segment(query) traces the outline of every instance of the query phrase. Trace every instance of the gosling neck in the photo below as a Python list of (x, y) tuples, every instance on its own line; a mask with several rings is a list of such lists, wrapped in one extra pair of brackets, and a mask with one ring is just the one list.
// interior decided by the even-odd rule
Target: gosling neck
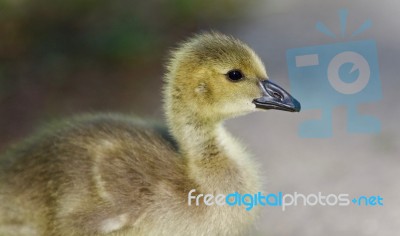
[(197, 183), (200, 191), (208, 193), (228, 193), (237, 191), (246, 192), (253, 192), (257, 190), (259, 186), (258, 172), (242, 145), (238, 142), (227, 132), (223, 126), (223, 119), (207, 119), (198, 114), (197, 110), (191, 109), (194, 105), (185, 103), (179, 90), (174, 87), (167, 86), (165, 92), (165, 111), (170, 131), (176, 140), (178, 144), (181, 155), (186, 159), (188, 170), (188, 177)]
[(214, 155), (221, 152), (222, 150), (218, 142), (218, 131), (223, 129), (222, 121), (216, 121), (202, 120), (195, 114), (190, 114), (190, 112), (184, 112), (186, 111), (178, 112), (175, 109), (175, 114), (169, 114), (168, 121), (169, 126), (170, 130), (178, 143), (180, 149), (183, 154), (188, 157), (193, 158), (207, 158)]
[(182, 155), (186, 159), (188, 167), (188, 178), (194, 180), (198, 185), (198, 190), (207, 193), (229, 193), (237, 191), (244, 192), (253, 192), (258, 189), (259, 183), (257, 171), (245, 150), (224, 128), (222, 121), (217, 121), (213, 122), (201, 120), (189, 112), (179, 112), (175, 109), (173, 113), (167, 111), (167, 116), (170, 129), (177, 141)]

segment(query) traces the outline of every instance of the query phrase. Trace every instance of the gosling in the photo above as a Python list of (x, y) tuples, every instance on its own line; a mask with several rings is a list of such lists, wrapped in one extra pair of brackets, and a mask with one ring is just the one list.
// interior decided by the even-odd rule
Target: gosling
[(51, 236), (102, 235), (136, 236), (145, 235), (155, 236), (186, 235), (244, 235), (257, 215), (257, 207), (250, 211), (238, 206), (206, 206), (202, 200), (196, 207), (195, 199), (188, 199), (188, 194), (204, 194), (255, 193), (261, 190), (260, 180), (256, 166), (240, 143), (233, 138), (223, 127), (224, 120), (261, 109), (274, 109), (293, 112), (300, 111), (300, 103), (279, 86), (269, 81), (264, 65), (252, 49), (237, 39), (218, 33), (213, 32), (196, 35), (180, 45), (171, 55), (165, 76), (164, 101), (167, 128), (132, 117), (112, 114), (86, 115), (55, 124), (11, 149), (1, 157), (0, 170), (0, 235), (47, 235)]

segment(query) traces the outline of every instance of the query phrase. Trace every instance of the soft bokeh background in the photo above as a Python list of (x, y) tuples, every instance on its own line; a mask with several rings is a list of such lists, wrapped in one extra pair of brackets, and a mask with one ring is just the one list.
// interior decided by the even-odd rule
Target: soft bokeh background
[(320, 116), (318, 111), (306, 111), (296, 114), (272, 111), (254, 114), (228, 121), (227, 125), (233, 133), (246, 143), (258, 161), (264, 173), (264, 182), (268, 192), (301, 193), (348, 193), (352, 196), (365, 195), (381, 195), (384, 199), (384, 207), (292, 207), (283, 212), (277, 208), (265, 207), (252, 235), (370, 235), (389, 236), (398, 235), (400, 231), (400, 116), (399, 89), (400, 33), (398, 26), (400, 11), (400, 3), (392, 0), (374, 1), (330, 1), (304, 0), (244, 1), (236, 0), (214, 1), (156, 0), (150, 1), (106, 0), (0, 0), (0, 150), (26, 136), (47, 121), (83, 112), (112, 111), (137, 114), (162, 120), (161, 100), (162, 66), (168, 51), (178, 41), (200, 30), (215, 29), (238, 37), (254, 48), (265, 62), (271, 78), (290, 91), (285, 55), (286, 49), (332, 43), (347, 39), (332, 39), (315, 30), (314, 26), (317, 21), (323, 21), (335, 34), (340, 32), (337, 11), (342, 8), (349, 8), (348, 32), (354, 30), (367, 19), (372, 19), (373, 27), (361, 35), (358, 39), (374, 39), (377, 43), (383, 99), (375, 103), (360, 105), (360, 112), (378, 117), (382, 123), (382, 132), (378, 134), (351, 134), (346, 132), (346, 107), (339, 107), (334, 110), (333, 123), (334, 133), (332, 138), (320, 139), (305, 139), (298, 136), (297, 129), (300, 122)]

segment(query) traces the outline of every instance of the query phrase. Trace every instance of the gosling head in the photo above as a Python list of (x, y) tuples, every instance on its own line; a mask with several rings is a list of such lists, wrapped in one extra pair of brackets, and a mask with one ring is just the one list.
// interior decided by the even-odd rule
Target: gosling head
[(190, 115), (199, 119), (210, 121), (218, 121), (244, 114), (261, 109), (273, 109), (294, 112), (300, 111), (300, 103), (281, 87), (269, 81), (266, 70), (261, 60), (252, 49), (242, 42), (229, 36), (214, 32), (197, 35), (182, 44), (178, 49), (173, 52), (167, 68), (165, 96), (166, 100), (166, 110), (168, 118), (174, 115)]

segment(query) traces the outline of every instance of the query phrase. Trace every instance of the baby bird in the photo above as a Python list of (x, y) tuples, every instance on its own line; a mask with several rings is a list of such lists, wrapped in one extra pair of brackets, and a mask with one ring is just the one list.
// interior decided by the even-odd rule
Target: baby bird
[(0, 166), (0, 235), (49, 235), (53, 236), (100, 235), (158, 235), (243, 235), (257, 215), (257, 208), (247, 212), (243, 207), (223, 205), (207, 206), (202, 200), (197, 203), (187, 195), (191, 190), (193, 195), (203, 194), (256, 193), (261, 190), (260, 181), (256, 166), (244, 149), (223, 127), (223, 120), (261, 109), (275, 109), (294, 112), (301, 110), (299, 102), (277, 85), (269, 81), (266, 71), (259, 57), (246, 45), (237, 39), (218, 33), (213, 32), (196, 35), (180, 45), (171, 55), (165, 76), (164, 107), (168, 128), (132, 117), (112, 114), (87, 115), (73, 118), (54, 125), (16, 146), (2, 156)]

